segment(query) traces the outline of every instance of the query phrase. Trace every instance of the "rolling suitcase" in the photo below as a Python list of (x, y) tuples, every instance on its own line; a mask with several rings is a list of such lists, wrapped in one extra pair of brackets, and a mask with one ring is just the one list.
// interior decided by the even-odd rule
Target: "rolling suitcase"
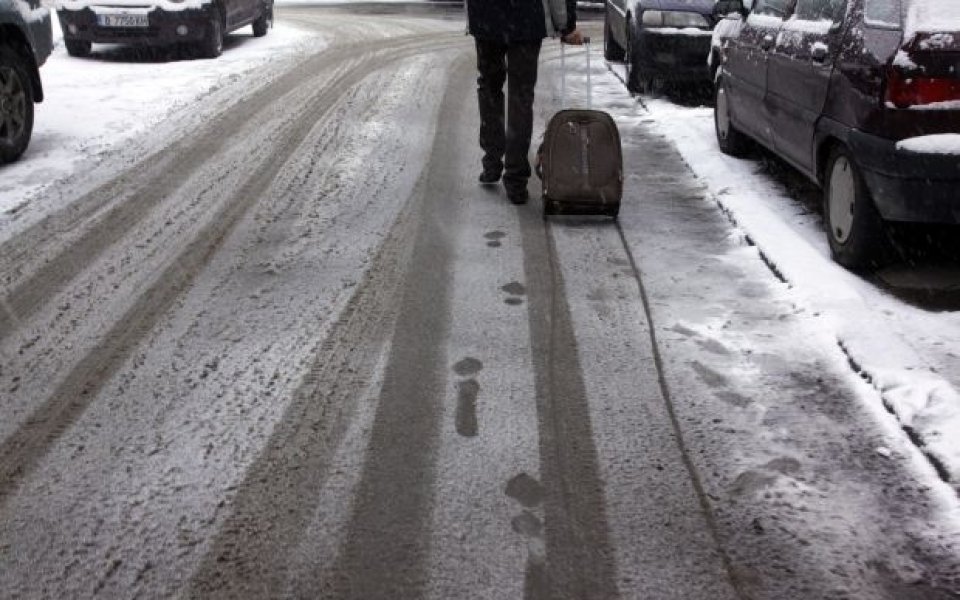
[[(617, 217), (621, 203), (623, 182), (622, 149), (618, 128), (609, 113), (592, 109), (592, 84), (590, 70), (590, 53), (589, 38), (586, 38), (588, 109), (563, 109), (550, 118), (537, 158), (538, 172), (542, 182), (544, 216), (555, 214), (593, 214)], [(561, 67), (563, 73), (561, 99), (561, 107), (565, 104), (566, 71), (565, 54), (562, 42)]]

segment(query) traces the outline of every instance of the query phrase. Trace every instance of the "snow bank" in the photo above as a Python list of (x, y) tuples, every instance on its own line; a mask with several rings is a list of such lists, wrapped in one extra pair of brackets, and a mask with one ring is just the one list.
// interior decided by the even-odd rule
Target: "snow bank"
[[(723, 210), (750, 241), (757, 246), (772, 269), (791, 286), (799, 303), (818, 317), (810, 324), (821, 334), (836, 341), (860, 376), (871, 384), (885, 406), (954, 485), (960, 489), (960, 392), (930, 364), (929, 356), (915, 347), (914, 340), (929, 337), (947, 341), (959, 338), (958, 323), (951, 316), (925, 312), (908, 307), (832, 261), (819, 218), (797, 214), (797, 206), (786, 191), (764, 174), (754, 161), (736, 159), (722, 154), (716, 146), (712, 108), (684, 108), (663, 100), (649, 98), (644, 100), (659, 132), (670, 139), (698, 177), (704, 181)], [(877, 397), (872, 395), (863, 398), (864, 403), (876, 403)]]
[(931, 154), (960, 155), (960, 134), (938, 134), (911, 138), (898, 142), (896, 146), (897, 150), (909, 152)]

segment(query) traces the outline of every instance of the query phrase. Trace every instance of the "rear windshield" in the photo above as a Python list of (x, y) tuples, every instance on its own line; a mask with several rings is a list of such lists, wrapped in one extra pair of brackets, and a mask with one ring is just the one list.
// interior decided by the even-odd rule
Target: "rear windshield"
[(922, 32), (933, 33), (960, 32), (960, 0), (904, 0), (907, 4), (905, 14), (905, 32), (908, 36), (913, 33)]
[(903, 9), (901, 0), (866, 0), (865, 13), (864, 15), (866, 24), (876, 26), (901, 28)]
[(905, 28), (907, 35), (919, 32), (933, 33), (952, 32), (960, 32), (960, 0), (866, 0), (864, 17), (866, 25), (871, 26)]

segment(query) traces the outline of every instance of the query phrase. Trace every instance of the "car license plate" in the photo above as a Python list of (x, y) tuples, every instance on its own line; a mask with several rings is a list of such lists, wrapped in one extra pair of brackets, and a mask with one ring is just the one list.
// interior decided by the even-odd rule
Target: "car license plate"
[(102, 27), (149, 27), (149, 22), (147, 14), (102, 14), (97, 16), (98, 25)]

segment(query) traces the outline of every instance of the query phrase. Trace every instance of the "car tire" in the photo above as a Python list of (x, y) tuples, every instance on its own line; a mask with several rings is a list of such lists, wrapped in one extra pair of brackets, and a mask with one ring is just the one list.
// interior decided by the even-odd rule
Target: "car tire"
[(628, 91), (635, 93), (639, 93), (643, 91), (644, 83), (640, 70), (636, 67), (637, 62), (636, 57), (636, 51), (634, 47), (632, 29), (628, 21), (626, 32), (626, 47), (625, 51), (626, 73), (626, 83)]
[(837, 263), (851, 270), (865, 270), (882, 266), (887, 261), (889, 244), (884, 223), (873, 202), (859, 168), (848, 149), (839, 145), (830, 153), (824, 175), (824, 222), (832, 257)]
[(204, 38), (199, 44), (199, 52), (202, 58), (217, 58), (222, 54), (223, 46), (223, 22), (218, 9), (208, 24)]
[(90, 41), (74, 39), (65, 39), (64, 42), (67, 53), (73, 57), (86, 57), (90, 55), (92, 47), (92, 43)]
[(259, 17), (252, 23), (253, 35), (255, 37), (262, 37), (266, 35), (273, 22), (273, 12), (272, 7), (268, 7), (265, 5)]
[(624, 60), (625, 56), (624, 48), (619, 45), (613, 37), (609, 17), (609, 8), (608, 6), (605, 14), (604, 37), (604, 58), (609, 61), (618, 62)]
[(744, 157), (750, 148), (750, 139), (734, 126), (730, 113), (730, 104), (729, 94), (724, 78), (720, 77), (717, 81), (714, 91), (714, 112), (715, 132), (719, 148), (725, 154), (736, 157)]
[(31, 139), (34, 116), (34, 99), (28, 62), (23, 56), (8, 46), (0, 44), (0, 164), (10, 163), (18, 159), (26, 149)]

